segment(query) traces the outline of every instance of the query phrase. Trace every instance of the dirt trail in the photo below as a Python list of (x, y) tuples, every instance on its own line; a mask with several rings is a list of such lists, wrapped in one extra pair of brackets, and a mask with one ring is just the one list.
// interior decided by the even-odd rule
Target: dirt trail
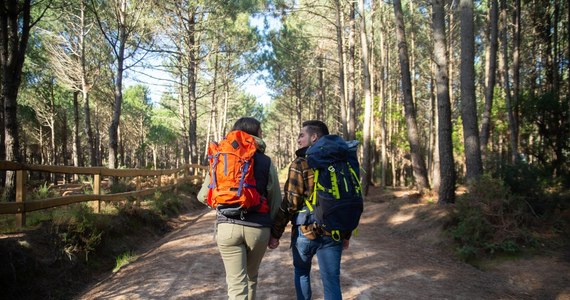
[[(555, 258), (541, 258), (507, 263), (495, 271), (482, 271), (460, 261), (443, 248), (438, 241), (439, 228), (425, 228), (434, 224), (432, 215), (422, 215), (422, 208), (416, 205), (404, 206), (395, 211), (388, 203), (367, 202), (357, 237), (351, 240), (350, 248), (343, 253), (341, 280), (344, 299), (570, 299), (570, 262)], [(163, 238), (151, 249), (134, 262), (96, 285), (76, 299), (226, 299), (226, 291), (223, 266), (213, 238), (215, 212), (205, 209), (184, 216), (186, 224)], [(290, 250), (290, 229), (287, 230), (278, 249), (268, 250), (261, 266), (258, 299), (294, 299), (293, 272)], [(315, 257), (312, 276), (314, 299), (322, 299), (322, 289)], [(411, 224), (421, 219), (422, 224)]]

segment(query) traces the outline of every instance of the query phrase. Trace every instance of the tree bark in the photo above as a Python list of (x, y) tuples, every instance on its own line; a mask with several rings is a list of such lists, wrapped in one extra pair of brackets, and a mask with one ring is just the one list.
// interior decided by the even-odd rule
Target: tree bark
[(425, 161), (423, 157), (417, 126), (416, 113), (412, 97), (411, 88), (411, 82), (407, 43), (406, 41), (405, 32), (402, 9), (400, 0), (393, 1), (394, 6), (396, 27), (399, 53), (399, 59), (401, 67), (402, 83), (402, 90), (403, 96), (408, 139), (410, 146), (412, 161), (413, 174), (415, 181), (416, 187), (421, 191), (425, 189), (429, 189), (429, 183), (427, 177), (427, 171)]
[[(4, 133), (5, 157), (7, 161), (23, 162), (21, 154), (19, 150), (19, 139), (17, 109), (18, 104), (17, 99), (22, 77), (22, 72), (31, 26), (31, 18), (30, 14), (31, 6), (31, 0), (5, 0), (0, 5), (0, 65), (2, 74), (1, 79), (1, 85), (0, 102), (3, 103), (5, 131)], [(15, 171), (6, 171), (6, 177), (4, 194), (7, 201), (15, 201), (16, 194), (15, 185)]]
[[(72, 154), (73, 166), (77, 167), (81, 166), (81, 145), (79, 132), (80, 130), (80, 122), (79, 97), (79, 91), (75, 91), (73, 94), (73, 125), (72, 129), (73, 141)], [(73, 180), (78, 180), (77, 175), (75, 175)]]
[(355, 63), (356, 50), (355, 47), (355, 33), (356, 29), (355, 12), (355, 2), (351, 1), (349, 3), (349, 24), (348, 55), (347, 67), (348, 71), (348, 76), (347, 80), (348, 84), (348, 96), (347, 115), (347, 119), (344, 121), (348, 123), (348, 139), (353, 141), (356, 137), (356, 106)]
[(506, 0), (500, 0), (500, 16), (502, 27), (501, 35), (502, 49), (502, 54), (499, 61), (499, 66), (502, 77), (505, 94), (506, 107), (508, 119), (510, 138), (511, 160), (514, 163), (517, 159), (518, 155), (516, 126), (513, 112), (509, 74), (509, 67), (508, 63), (509, 59), (508, 54), (508, 30), (507, 7)]
[(195, 164), (199, 163), (197, 137), (197, 119), (198, 115), (197, 110), (196, 85), (197, 78), (197, 73), (196, 42), (196, 34), (195, 30), (196, 22), (196, 12), (192, 11), (188, 21), (188, 50), (188, 87), (189, 109), (189, 132), (188, 137), (189, 139), (191, 163)]
[(480, 138), (482, 153), (483, 158), (487, 150), (490, 132), (491, 114), (493, 104), (494, 92), (496, 81), (496, 73), (498, 41), (498, 5), (497, 0), (491, 0), (490, 4), (488, 25), (489, 29), (486, 48), (485, 77), (485, 92), (484, 90), (485, 101), (482, 119)]
[(449, 95), (449, 80), (447, 72), (446, 34), (445, 27), (445, 12), (443, 2), (445, 0), (432, 0), (433, 9), (432, 15), (433, 19), (432, 23), (434, 38), (434, 60), (436, 64), (436, 73), (438, 121), (438, 147), (440, 163), (440, 183), (438, 204), (455, 203), (455, 167), (453, 158), (452, 137), (451, 110), (451, 105)]
[(467, 170), (466, 175), (467, 181), (476, 179), (482, 175), (483, 171), (480, 148), (477, 117), (477, 106), (475, 96), (475, 74), (474, 61), (475, 57), (474, 40), (473, 7), (473, 0), (460, 0), (461, 18), (461, 74), (460, 78), (461, 86), (461, 109), (462, 119), (465, 157)]
[(343, 136), (348, 137), (348, 127), (346, 121), (347, 117), (346, 113), (347, 97), (345, 81), (345, 76), (344, 48), (343, 35), (342, 37), (343, 24), (342, 20), (343, 16), (342, 12), (342, 8), (340, 4), (340, 0), (335, 0), (336, 8), (336, 24), (337, 44), (338, 64), (339, 72), (339, 91), (341, 103), (341, 107), (340, 111), (341, 119), (342, 130)]
[(372, 111), (372, 104), (370, 84), (370, 79), (368, 49), (368, 40), (366, 34), (366, 23), (364, 11), (364, 0), (359, 0), (358, 3), (360, 18), (360, 34), (362, 53), (361, 57), (362, 61), (364, 93), (365, 97), (364, 113), (363, 136), (363, 152), (362, 165), (363, 171), (361, 176), (362, 190), (364, 195), (367, 195), (369, 185), (371, 178), (371, 159), (372, 159), (370, 147), (371, 146), (370, 139)]

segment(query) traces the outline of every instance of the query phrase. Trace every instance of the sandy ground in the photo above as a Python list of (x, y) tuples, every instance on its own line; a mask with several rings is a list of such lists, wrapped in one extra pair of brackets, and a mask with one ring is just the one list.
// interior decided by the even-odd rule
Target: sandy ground
[[(358, 236), (351, 240), (350, 248), (343, 253), (341, 280), (344, 299), (570, 299), (570, 263), (567, 258), (545, 257), (506, 262), (485, 272), (460, 261), (442, 246), (440, 237), (441, 231), (431, 219), (422, 214), (423, 208), (418, 205), (403, 206), (396, 211), (390, 207), (390, 202), (365, 202), (365, 212), (362, 217)], [(183, 216), (183, 226), (164, 237), (134, 262), (85, 291), (78, 299), (226, 299), (225, 275), (222, 262), (213, 239), (215, 212), (205, 209)], [(295, 299), (292, 262), (290, 251), (290, 229), (287, 230), (278, 249), (267, 251), (260, 270), (257, 299)], [(312, 280), (314, 299), (323, 299), (316, 257), (313, 263)]]

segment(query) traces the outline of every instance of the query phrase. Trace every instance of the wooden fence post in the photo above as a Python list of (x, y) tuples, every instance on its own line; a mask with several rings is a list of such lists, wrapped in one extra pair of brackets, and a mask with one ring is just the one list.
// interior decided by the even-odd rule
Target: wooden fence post
[[(101, 195), (100, 190), (101, 177), (100, 174), (94, 174), (93, 177), (93, 191), (94, 195)], [(100, 213), (101, 209), (101, 201), (102, 200), (98, 199), (95, 207), (95, 211), (96, 213)]]
[[(136, 179), (136, 191), (140, 191), (141, 189), (141, 176), (137, 176)], [(141, 196), (138, 194), (137, 193), (135, 205), (138, 207), (140, 207), (141, 201)]]
[[(16, 199), (15, 199), (17, 203), (21, 203), (25, 202), (25, 196), (26, 176), (24, 176), (28, 173), (24, 170), (17, 170), (16, 173)], [(26, 206), (22, 205), (23, 209), (18, 213), (16, 214), (16, 218), (15, 222), (16, 228), (21, 228), (25, 226), (26, 220), (26, 216), (25, 207)]]

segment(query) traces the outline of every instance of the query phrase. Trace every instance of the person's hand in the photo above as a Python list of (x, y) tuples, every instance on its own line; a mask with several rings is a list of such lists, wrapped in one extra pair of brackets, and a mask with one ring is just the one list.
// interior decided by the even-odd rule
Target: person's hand
[(268, 244), (268, 248), (270, 249), (274, 249), (278, 247), (279, 245), (279, 239), (275, 238), (272, 236), (271, 236)]
[(345, 250), (349, 248), (349, 242), (350, 244), (349, 240), (343, 240), (343, 250)]

